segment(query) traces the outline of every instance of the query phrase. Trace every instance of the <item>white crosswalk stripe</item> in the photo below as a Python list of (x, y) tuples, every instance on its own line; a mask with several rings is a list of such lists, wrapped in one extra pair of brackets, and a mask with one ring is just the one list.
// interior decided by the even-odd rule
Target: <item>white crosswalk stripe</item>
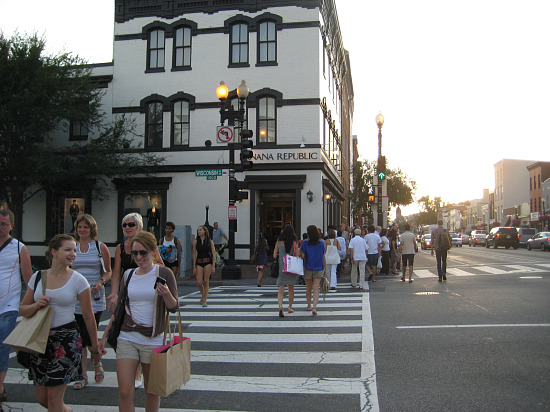
[[(447, 266), (447, 276), (468, 277), (478, 276), (515, 274), (528, 273), (548, 273), (550, 270), (541, 268), (541, 267), (550, 268), (550, 264), (540, 263), (534, 263), (531, 265), (511, 265), (489, 266), (485, 265), (475, 266), (469, 266), (453, 267)], [(413, 273), (413, 277), (420, 278), (430, 278), (437, 277), (437, 271), (435, 267), (432, 269), (414, 269)]]
[[(199, 295), (195, 293), (180, 298), (184, 335), (191, 339), (191, 380), (170, 397), (162, 400), (161, 411), (181, 411), (222, 410), (255, 410), (256, 401), (270, 404), (285, 396), (285, 409), (306, 410), (313, 405), (321, 405), (331, 410), (363, 410), (378, 411), (373, 337), (368, 293), (342, 286), (338, 292), (329, 294), (324, 302), (320, 297), (317, 317), (306, 311), (305, 287), (296, 287), (293, 314), (287, 314), (288, 299), (285, 295), (285, 318), (278, 318), (277, 287), (263, 287), (260, 292), (257, 287), (236, 286), (212, 288), (206, 308), (198, 305)], [(101, 384), (94, 384), (93, 377), (85, 392), (98, 391), (100, 405), (79, 405), (75, 398), (77, 392), (68, 390), (66, 396), (67, 404), (79, 411), (116, 411), (118, 391), (115, 363), (116, 355), (110, 347), (103, 359), (105, 378)], [(29, 385), (26, 371), (16, 366), (16, 359), (11, 359), (6, 381), (8, 385)], [(11, 407), (32, 412), (42, 410), (34, 401), (34, 393), (28, 390), (28, 396)], [(108, 321), (104, 319), (100, 324), (100, 338)], [(232, 404), (226, 401), (235, 395), (240, 400)], [(112, 404), (105, 407), (105, 395)], [(143, 411), (143, 405), (138, 403), (137, 411)]]

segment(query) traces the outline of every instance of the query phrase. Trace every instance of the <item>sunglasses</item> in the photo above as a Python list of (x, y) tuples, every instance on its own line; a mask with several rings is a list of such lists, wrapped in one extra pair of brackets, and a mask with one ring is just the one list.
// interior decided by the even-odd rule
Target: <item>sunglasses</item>
[(130, 222), (128, 223), (123, 223), (122, 226), (124, 228), (128, 227), (132, 228), (136, 226), (137, 224), (134, 222)]
[(142, 256), (144, 256), (148, 255), (149, 252), (146, 250), (140, 250), (136, 251), (131, 251), (132, 255), (137, 256), (138, 254)]

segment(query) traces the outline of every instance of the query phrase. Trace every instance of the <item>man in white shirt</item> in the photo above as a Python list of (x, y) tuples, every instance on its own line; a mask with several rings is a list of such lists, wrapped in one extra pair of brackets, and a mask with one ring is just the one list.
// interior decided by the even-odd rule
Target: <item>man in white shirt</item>
[[(14, 215), (10, 210), (4, 209), (0, 209), (0, 288), (2, 292), (0, 299), (0, 341), (3, 342), (16, 326), (16, 320), (18, 315), (21, 296), (21, 275), (26, 285), (29, 281), (32, 275), (32, 267), (29, 253), (25, 245), (17, 240), (10, 237), (10, 233), (14, 226)], [(8, 401), (7, 396), (4, 386), (4, 382), (7, 374), (10, 347), (1, 343), (0, 344), (0, 403)]]
[(407, 266), (409, 267), (409, 283), (412, 283), (412, 277), (414, 261), (415, 254), (417, 250), (416, 236), (410, 232), (411, 228), (410, 224), (404, 224), (405, 232), (400, 235), (400, 244), (399, 249), (402, 255), (402, 270), (403, 276), (401, 277), (401, 281), (405, 281)]
[[(367, 258), (366, 254), (367, 250), (367, 245), (364, 240), (361, 236), (361, 229), (355, 229), (355, 236), (350, 241), (349, 246), (349, 250), (350, 256), (352, 260), (351, 277), (351, 283), (354, 288), (359, 284), (359, 290), (363, 288), (365, 277), (365, 265)], [(359, 274), (359, 280), (358, 277), (358, 272)]]
[(376, 274), (377, 270), (378, 258), (380, 255), (380, 248), (381, 240), (379, 235), (375, 232), (375, 228), (373, 224), (368, 227), (368, 233), (365, 237), (365, 241), (368, 247), (367, 264), (367, 271), (369, 274), (368, 280), (374, 282), (376, 281)]

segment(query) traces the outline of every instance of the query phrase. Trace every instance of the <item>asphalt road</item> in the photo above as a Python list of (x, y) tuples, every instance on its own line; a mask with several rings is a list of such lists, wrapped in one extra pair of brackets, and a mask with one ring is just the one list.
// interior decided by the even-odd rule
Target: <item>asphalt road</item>
[[(378, 394), (380, 411), (550, 411), (550, 253), (537, 251), (473, 248), (452, 248), (448, 262), (449, 270), (458, 269), (458, 273), (475, 273), (476, 268), (488, 266), (497, 270), (515, 270), (504, 274), (480, 274), (469, 276), (448, 276), (448, 282), (438, 283), (436, 277), (416, 278), (412, 284), (400, 282), (397, 278), (384, 280), (371, 285), (370, 297), (374, 335)], [(435, 259), (426, 251), (422, 251), (415, 259), (415, 269), (435, 271)]]

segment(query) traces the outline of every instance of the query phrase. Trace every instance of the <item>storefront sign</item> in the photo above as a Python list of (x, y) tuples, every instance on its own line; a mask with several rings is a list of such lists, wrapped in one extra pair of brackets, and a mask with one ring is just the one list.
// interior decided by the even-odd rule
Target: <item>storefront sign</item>
[(258, 150), (257, 148), (253, 148), (253, 161), (258, 163), (283, 162), (316, 162), (321, 160), (320, 154), (318, 150)]

